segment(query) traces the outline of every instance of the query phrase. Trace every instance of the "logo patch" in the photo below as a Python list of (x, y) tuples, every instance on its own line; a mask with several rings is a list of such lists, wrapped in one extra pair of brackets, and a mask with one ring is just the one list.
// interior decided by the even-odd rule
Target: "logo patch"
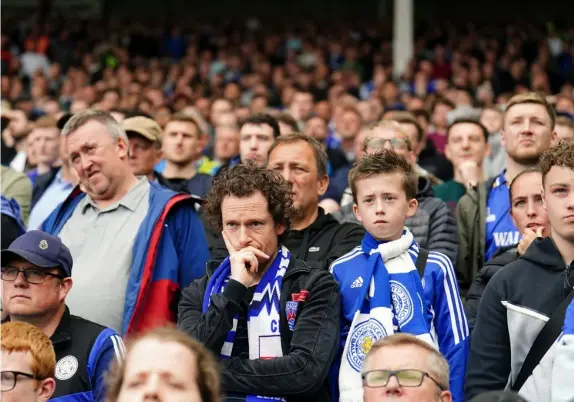
[(48, 248), (48, 244), (46, 240), (41, 240), (39, 244), (39, 248), (42, 250), (47, 250)]
[(390, 285), (392, 296), (392, 302), (394, 309), (394, 313), (398, 321), (400, 328), (409, 322), (410, 322), (413, 317), (414, 313), (413, 309), (414, 305), (413, 301), (409, 293), (405, 287), (400, 283), (396, 281), (390, 281)]
[(349, 343), (349, 347), (347, 355), (347, 359), (350, 365), (355, 371), (360, 372), (364, 360), (374, 343), (378, 340), (387, 336), (384, 326), (378, 321), (372, 318), (357, 325), (353, 332)]
[(59, 360), (56, 365), (55, 370), (55, 375), (56, 379), (61, 380), (67, 380), (71, 378), (76, 372), (78, 368), (78, 361), (73, 355), (68, 355)]
[(295, 325), (296, 321), (296, 316), (299, 302), (297, 301), (287, 301), (286, 304), (286, 317), (289, 329), (293, 332), (294, 330)]
[(310, 252), (316, 252), (320, 251), (320, 247), (311, 247), (307, 250)]

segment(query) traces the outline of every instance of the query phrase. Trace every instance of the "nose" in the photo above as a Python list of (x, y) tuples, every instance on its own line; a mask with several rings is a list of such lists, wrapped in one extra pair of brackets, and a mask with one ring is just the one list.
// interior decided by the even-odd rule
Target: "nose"
[(25, 280), (24, 273), (22, 272), (18, 272), (18, 274), (13, 283), (14, 283), (14, 286), (19, 287), (26, 287), (29, 285), (27, 281)]
[(377, 215), (383, 215), (385, 214), (384, 207), (384, 203), (382, 199), (376, 199), (375, 204), (375, 210)]
[(401, 392), (401, 388), (397, 379), (395, 376), (391, 376), (386, 386), (385, 385), (385, 390), (387, 394), (397, 394)]
[(291, 183), (291, 173), (289, 168), (288, 167), (284, 167), (281, 172), (281, 174), (286, 181), (290, 183)]
[(535, 206), (535, 202), (531, 200), (530, 199), (527, 203), (527, 210), (526, 212), (528, 217), (533, 217), (537, 215)]
[(383, 148), (389, 150), (393, 150), (393, 147), (390, 141), (385, 141), (384, 146), (383, 144)]
[(239, 231), (239, 239), (240, 247), (243, 248), (247, 247), (250, 243), (250, 236), (249, 229), (242, 225)]
[(91, 167), (93, 163), (92, 162), (90, 158), (86, 155), (81, 155), (80, 158), (80, 162), (82, 170), (86, 171), (87, 170)]
[(254, 137), (252, 137), (249, 143), (250, 149), (255, 150), (257, 149), (257, 139)]
[(147, 400), (153, 401), (158, 400), (161, 393), (161, 381), (158, 374), (153, 374), (148, 377), (143, 390), (144, 392), (144, 400), (149, 401)]

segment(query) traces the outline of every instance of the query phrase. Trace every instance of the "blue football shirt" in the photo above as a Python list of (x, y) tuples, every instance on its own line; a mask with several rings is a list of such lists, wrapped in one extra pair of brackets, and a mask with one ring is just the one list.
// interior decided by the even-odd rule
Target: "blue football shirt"
[(487, 200), (487, 209), (485, 237), (485, 261), (490, 260), (494, 254), (499, 248), (518, 244), (520, 237), (520, 233), (515, 226), (511, 219), (510, 212), (509, 186), (505, 176), (505, 170), (495, 180), (492, 187), (489, 192)]

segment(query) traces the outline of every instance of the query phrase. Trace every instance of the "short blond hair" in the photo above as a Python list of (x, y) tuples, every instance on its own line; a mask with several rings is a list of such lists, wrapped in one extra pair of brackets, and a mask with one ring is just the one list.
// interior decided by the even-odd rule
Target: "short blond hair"
[(428, 366), (427, 370), (444, 390), (449, 390), (449, 368), (448, 363), (444, 356), (436, 349), (424, 341), (410, 334), (404, 333), (398, 333), (379, 340), (374, 343), (366, 357), (363, 364), (363, 371), (369, 371), (366, 370), (368, 362), (377, 351), (385, 347), (402, 346), (414, 346), (426, 350), (429, 354)]
[(9, 353), (16, 352), (30, 353), (32, 357), (31, 370), (36, 380), (43, 380), (49, 378), (53, 378), (55, 373), (56, 358), (53, 346), (49, 338), (39, 328), (23, 322), (8, 322), (1, 325), (1, 334), (2, 336), (1, 345), (2, 350)]
[(546, 110), (551, 121), (551, 127), (554, 128), (556, 123), (556, 114), (554, 108), (547, 100), (545, 96), (536, 92), (527, 92), (529, 93), (519, 94), (512, 96), (506, 104), (505, 109), (503, 115), (503, 121), (504, 121), (509, 110), (513, 107), (520, 104), (538, 104), (543, 106)]
[(54, 117), (48, 116), (43, 116), (34, 122), (34, 128), (50, 128), (57, 129), (57, 121)]

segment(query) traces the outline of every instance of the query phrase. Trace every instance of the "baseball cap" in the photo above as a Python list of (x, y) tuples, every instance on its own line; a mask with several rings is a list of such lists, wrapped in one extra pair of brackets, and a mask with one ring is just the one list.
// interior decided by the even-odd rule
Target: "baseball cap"
[(162, 130), (158, 123), (151, 119), (146, 117), (140, 116), (137, 116), (124, 119), (121, 124), (122, 128), (127, 132), (134, 132), (144, 137), (153, 142), (161, 144), (162, 142)]
[(66, 277), (71, 277), (71, 273), (73, 261), (70, 251), (60, 238), (38, 230), (34, 230), (26, 233), (12, 242), (9, 248), (1, 251), (0, 257), (4, 262), (15, 256), (19, 256), (32, 264), (42, 268), (51, 268), (58, 267), (62, 269)]

